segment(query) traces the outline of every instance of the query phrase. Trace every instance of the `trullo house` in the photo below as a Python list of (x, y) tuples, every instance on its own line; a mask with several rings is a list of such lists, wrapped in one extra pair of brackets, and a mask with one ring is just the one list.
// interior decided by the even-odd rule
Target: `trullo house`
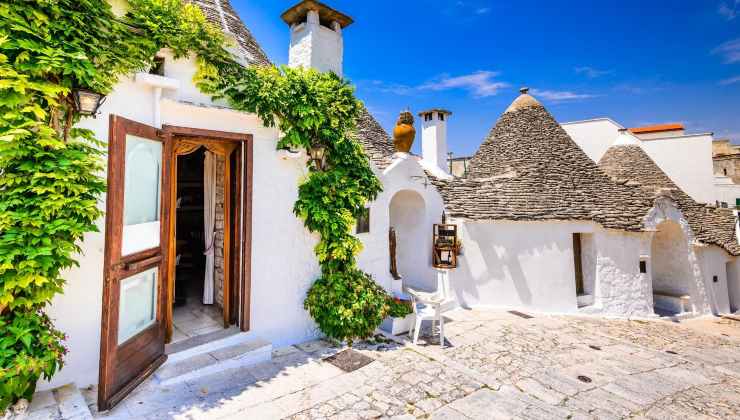
[[(279, 132), (263, 125), (256, 115), (237, 112), (201, 93), (191, 81), (196, 70), (195, 57), (176, 59), (163, 49), (156, 68), (120, 81), (96, 117), (80, 123), (109, 144), (109, 184), (99, 231), (85, 237), (80, 267), (66, 273), (66, 292), (54, 300), (51, 313), (58, 327), (67, 333), (70, 352), (64, 369), (44, 388), (74, 382), (81, 387), (97, 383), (104, 407), (120, 401), (143, 377), (197, 357), (201, 353), (237, 346), (246, 354), (243, 363), (269, 359), (272, 347), (302, 342), (320, 334), (303, 305), (307, 290), (320, 272), (313, 249), (317, 240), (292, 212), (300, 179), (306, 175), (305, 153), (276, 149)], [(432, 229), (445, 213), (448, 222), (457, 226), (461, 248), (456, 267), (448, 275), (452, 294), (461, 307), (524, 308), (531, 311), (562, 313), (590, 312), (622, 316), (652, 316), (664, 312), (701, 314), (726, 312), (738, 306), (739, 253), (732, 212), (702, 207), (689, 199), (634, 145), (615, 144), (599, 166), (587, 157), (537, 100), (524, 91), (502, 115), (472, 160), (469, 176), (459, 179), (447, 174), (447, 125), (455, 116), (439, 108), (420, 112), (417, 122), (423, 156), (398, 152), (389, 136), (368, 111), (363, 111), (357, 136), (384, 188), (356, 228), (364, 246), (358, 265), (391, 293), (406, 287), (435, 289), (439, 274), (432, 264)], [(353, 22), (350, 17), (316, 1), (304, 0), (282, 15), (290, 31), (290, 64), (343, 74), (343, 34)], [(232, 52), (246, 65), (267, 65), (270, 61), (227, 0), (195, 0), (207, 17), (237, 43)], [(395, 272), (391, 273), (389, 230), (394, 230)], [(122, 276), (115, 286), (104, 280), (114, 271)], [(116, 0), (113, 8), (123, 14), (127, 3)], [(163, 148), (163, 136), (171, 141)]]

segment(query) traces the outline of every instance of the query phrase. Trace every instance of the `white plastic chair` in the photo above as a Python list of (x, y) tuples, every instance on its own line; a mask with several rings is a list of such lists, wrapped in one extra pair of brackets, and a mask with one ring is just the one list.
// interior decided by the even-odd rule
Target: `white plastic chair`
[(413, 332), (413, 343), (417, 345), (420, 330), (423, 320), (432, 320), (432, 335), (436, 326), (436, 322), (439, 321), (440, 330), (440, 346), (444, 348), (444, 322), (443, 313), (447, 308), (448, 304), (454, 301), (450, 294), (449, 287), (449, 273), (445, 270), (438, 271), (438, 279), (437, 290), (431, 293), (419, 291), (406, 287), (406, 292), (411, 296), (413, 311), (415, 318), (414, 326), (409, 332), (410, 338)]

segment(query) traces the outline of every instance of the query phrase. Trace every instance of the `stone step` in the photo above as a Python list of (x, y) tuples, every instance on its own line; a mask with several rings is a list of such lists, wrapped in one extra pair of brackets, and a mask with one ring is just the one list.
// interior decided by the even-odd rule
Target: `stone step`
[(92, 420), (93, 416), (80, 390), (73, 384), (69, 384), (58, 388), (35, 393), (29, 407), (25, 418), (32, 419), (81, 420)]
[(168, 361), (154, 373), (154, 377), (159, 383), (166, 386), (180, 383), (216, 373), (229, 370), (248, 366), (271, 360), (272, 354), (272, 344), (259, 338), (250, 338), (244, 339), (240, 336), (248, 336), (248, 334), (240, 334), (236, 338), (242, 341), (236, 340), (234, 336), (224, 339), (227, 345), (217, 342), (208, 344), (180, 353), (170, 355)]

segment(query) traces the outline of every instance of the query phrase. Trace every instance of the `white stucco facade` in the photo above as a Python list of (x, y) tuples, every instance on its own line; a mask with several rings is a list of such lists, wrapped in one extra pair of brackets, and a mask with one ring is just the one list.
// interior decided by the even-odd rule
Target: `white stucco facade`
[[(191, 81), (196, 68), (192, 59), (173, 60), (166, 52), (165, 76), (180, 81), (181, 89), (166, 91), (158, 102), (154, 102), (154, 88), (131, 79), (122, 81), (108, 97), (97, 119), (87, 119), (79, 125), (94, 130), (99, 139), (108, 141), (108, 116), (114, 114), (149, 125), (156, 125), (154, 109), (158, 106), (162, 124), (250, 134), (254, 135), (253, 192), (251, 318), (251, 334), (270, 341), (275, 345), (284, 345), (303, 341), (317, 335), (317, 328), (302, 306), (306, 292), (320, 271), (313, 250), (318, 238), (308, 233), (303, 224), (291, 211), (298, 195), (297, 186), (306, 173), (305, 158), (282, 160), (276, 149), (278, 133), (275, 129), (265, 128), (257, 117), (214, 106), (208, 97), (200, 93)], [(42, 388), (74, 382), (81, 386), (97, 383), (100, 339), (105, 222), (102, 218), (98, 223), (100, 232), (86, 235), (80, 260), (80, 267), (64, 273), (67, 284), (64, 295), (56, 296), (49, 312), (59, 328), (67, 333), (70, 351), (64, 369), (55, 376), (51, 384), (42, 384)], [(105, 209), (105, 196), (99, 207)]]
[(714, 181), (715, 193), (715, 200), (720, 207), (736, 208), (740, 199), (740, 185), (734, 183), (730, 177), (718, 175), (715, 175)]

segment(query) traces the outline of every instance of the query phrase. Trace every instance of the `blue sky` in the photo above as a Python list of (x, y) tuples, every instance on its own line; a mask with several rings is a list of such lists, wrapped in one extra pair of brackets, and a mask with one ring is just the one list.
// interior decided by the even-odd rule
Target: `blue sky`
[[(740, 144), (740, 0), (708, 0), (516, 1), (476, 0), (376, 1), (325, 0), (325, 3), (353, 17), (356, 23), (345, 30), (345, 74), (357, 87), (357, 93), (386, 129), (391, 130), (399, 111), (408, 107), (415, 111), (431, 107), (448, 108), (454, 113), (449, 123), (449, 146), (456, 156), (472, 154), (503, 111), (517, 95), (520, 86), (529, 86), (560, 122), (607, 116), (627, 126), (674, 122), (684, 123), (689, 132), (714, 132), (717, 138), (727, 137)], [(278, 16), (298, 0), (230, 0), (271, 59), (278, 64), (288, 63), (289, 30)]]

